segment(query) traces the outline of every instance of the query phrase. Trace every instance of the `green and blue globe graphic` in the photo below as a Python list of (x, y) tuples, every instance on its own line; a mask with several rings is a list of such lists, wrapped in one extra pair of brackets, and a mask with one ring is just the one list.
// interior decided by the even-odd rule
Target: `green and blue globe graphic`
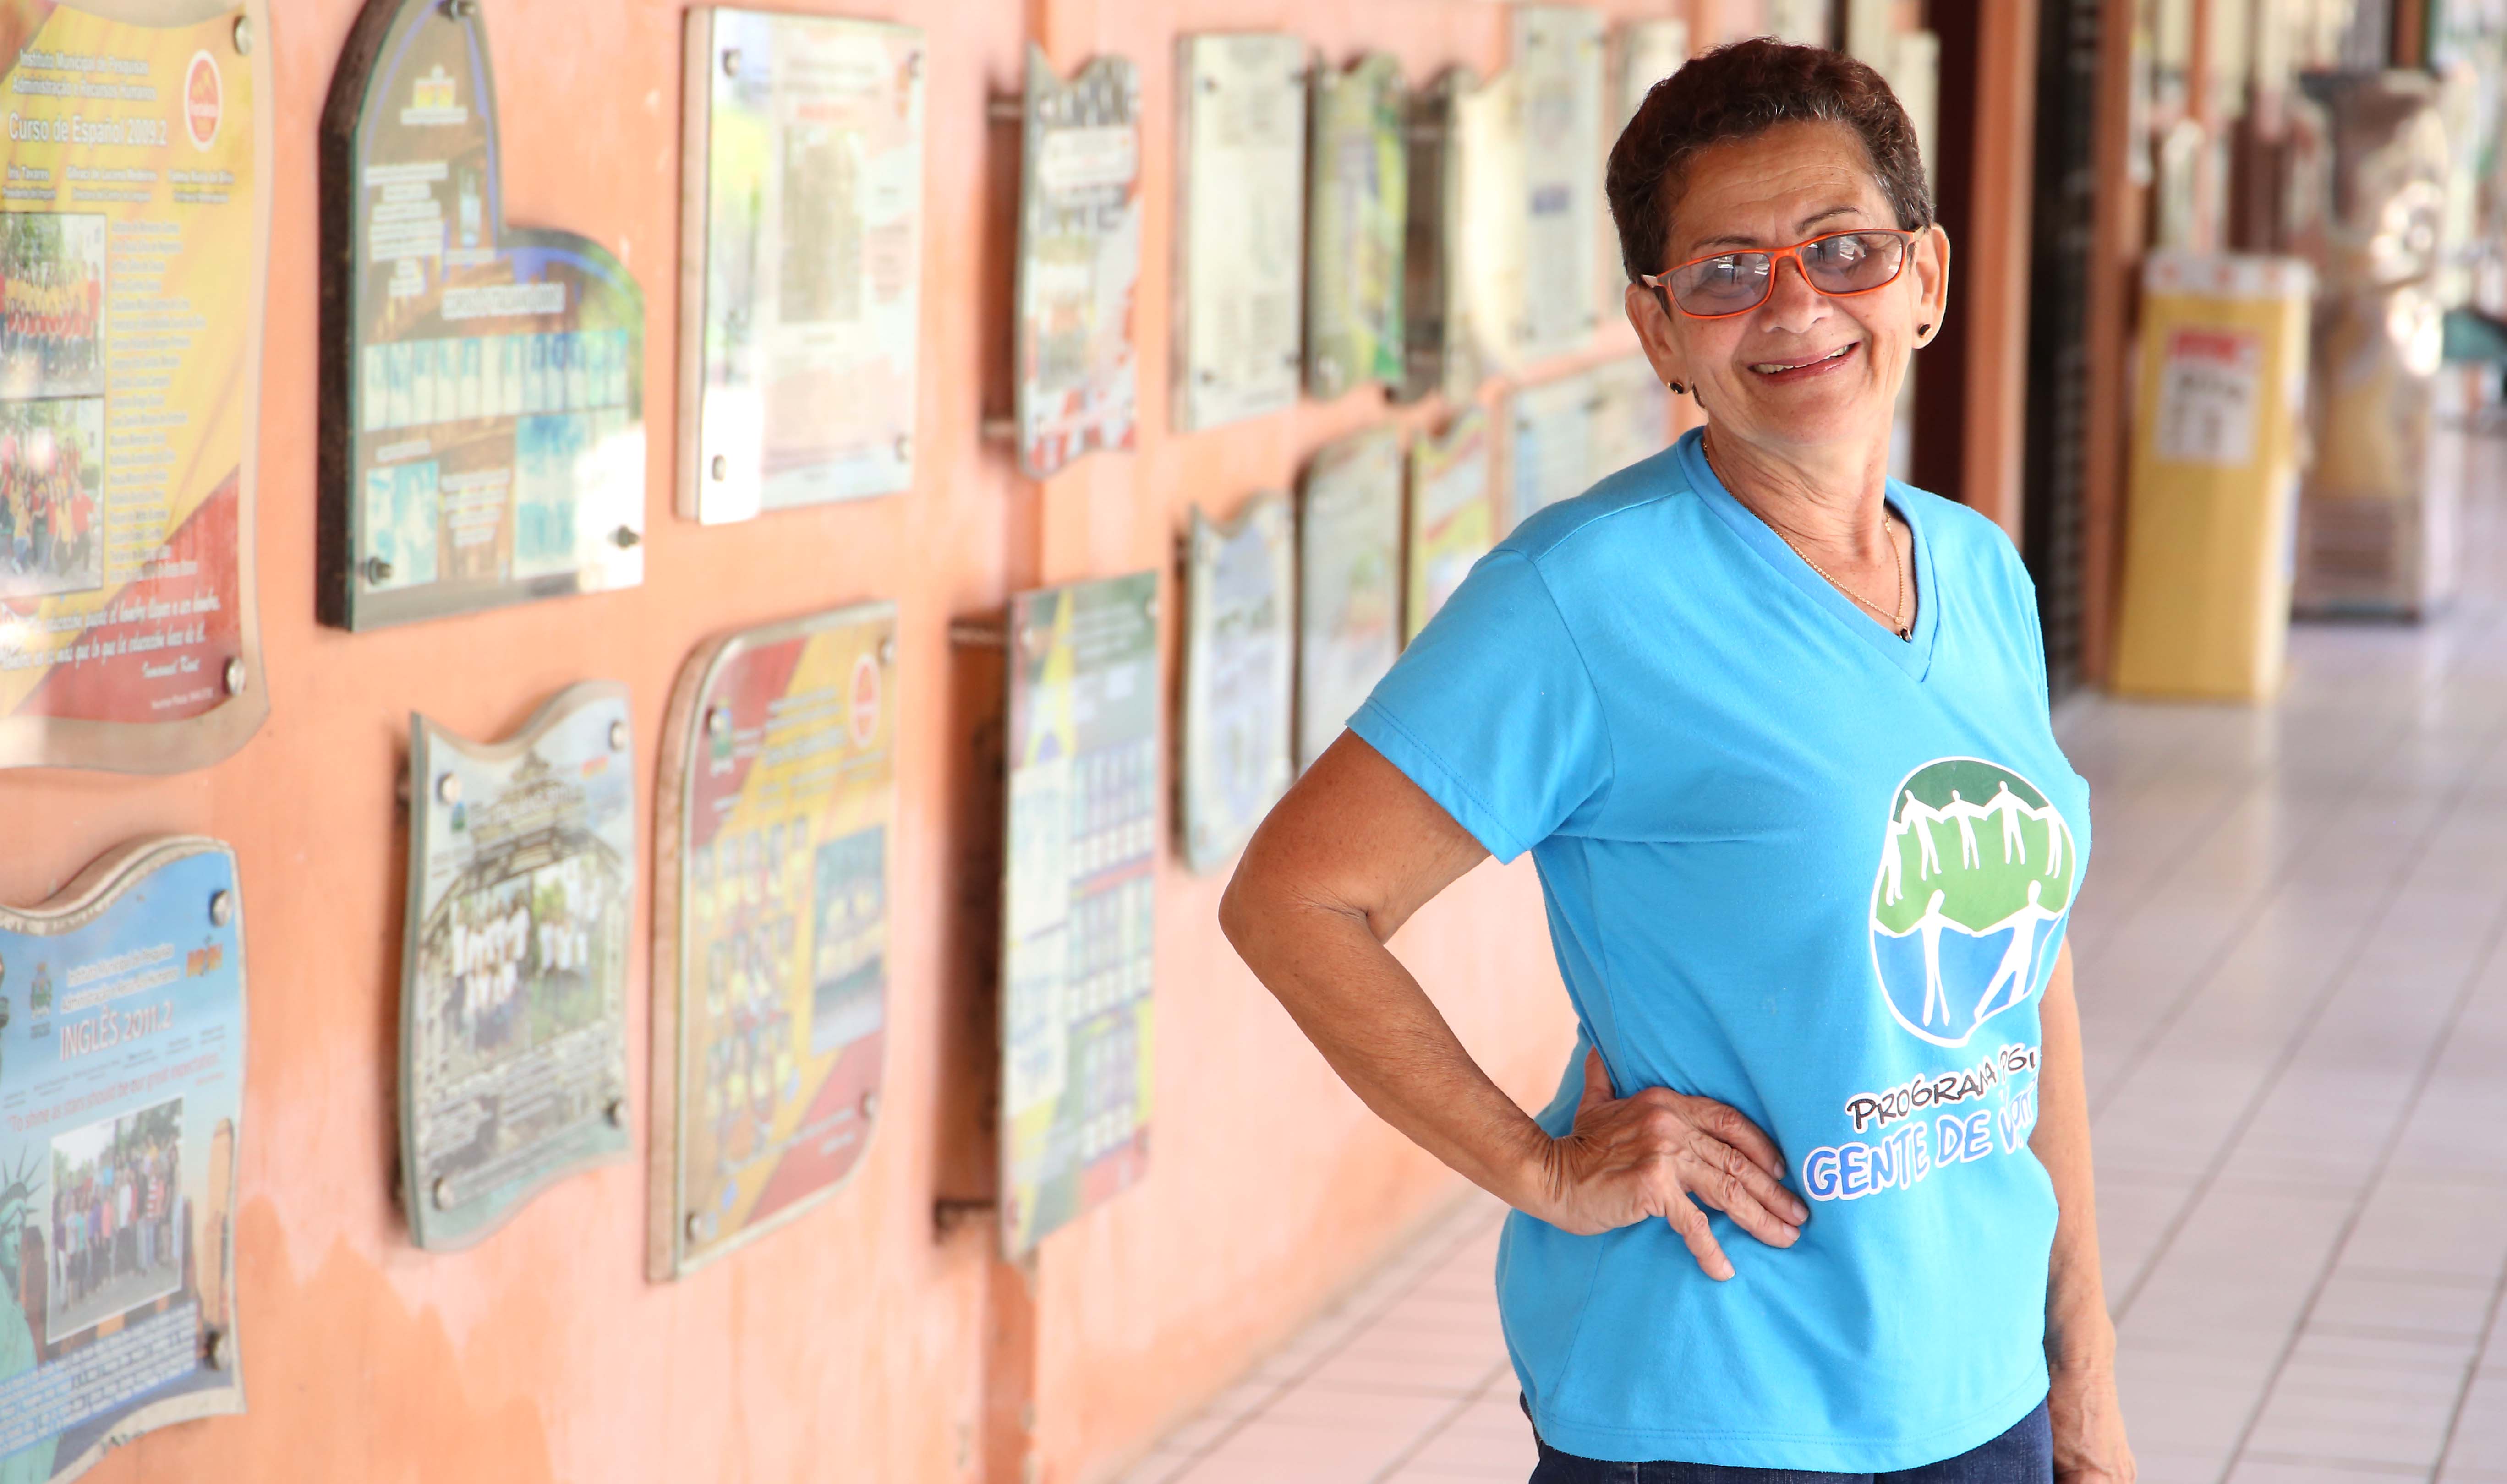
[(2028, 1001), (2052, 965), (2078, 873), (2073, 837), (2060, 812), (2024, 776), (1989, 761), (1960, 757), (1930, 761), (1910, 773), (1894, 793), (1871, 910), (1872, 958), (1879, 986), (1896, 1020), (1910, 1033), (1940, 1046), (1962, 1047), (1987, 1020)]

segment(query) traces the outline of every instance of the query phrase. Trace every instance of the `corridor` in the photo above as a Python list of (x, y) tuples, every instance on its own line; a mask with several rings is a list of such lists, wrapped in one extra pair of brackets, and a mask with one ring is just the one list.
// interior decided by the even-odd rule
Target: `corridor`
[[(2507, 488), (2494, 458), (2473, 483), (2465, 595), (2445, 621), (2426, 627), (2300, 626), (2282, 700), (2263, 710), (2076, 699), (2058, 718), (2067, 751), (2094, 789), (2094, 854), (2075, 924), (2099, 1176), (2101, 1238), (2127, 1419), (2146, 1484), (2507, 1484)], [(1534, 1460), (1489, 1292), (1499, 1208), (1473, 1193), (1326, 1316), (1140, 1461), (1124, 1484), (1397, 1484), (1526, 1478)]]

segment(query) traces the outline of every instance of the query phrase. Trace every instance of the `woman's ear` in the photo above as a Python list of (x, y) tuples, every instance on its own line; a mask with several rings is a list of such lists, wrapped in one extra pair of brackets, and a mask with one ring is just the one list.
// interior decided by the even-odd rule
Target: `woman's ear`
[(1910, 247), (1917, 290), (1915, 318), (1920, 327), (1917, 333), (1917, 345), (1928, 343), (1933, 331), (1945, 321), (1951, 252), (1950, 241), (1944, 230), (1936, 224), (1917, 234)]
[(1690, 380), (1675, 345), (1673, 327), (1658, 291), (1631, 281), (1623, 293), (1623, 308), (1657, 380), (1677, 394), (1688, 389)]

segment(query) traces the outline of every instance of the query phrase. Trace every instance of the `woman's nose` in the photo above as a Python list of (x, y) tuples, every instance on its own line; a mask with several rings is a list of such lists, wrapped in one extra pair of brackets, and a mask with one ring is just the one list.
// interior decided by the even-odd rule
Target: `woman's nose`
[(1778, 259), (1773, 266), (1768, 297), (1762, 310), (1764, 324), (1770, 329), (1792, 331), (1806, 329), (1825, 314), (1827, 308), (1827, 298), (1809, 283), (1798, 255), (1789, 255)]

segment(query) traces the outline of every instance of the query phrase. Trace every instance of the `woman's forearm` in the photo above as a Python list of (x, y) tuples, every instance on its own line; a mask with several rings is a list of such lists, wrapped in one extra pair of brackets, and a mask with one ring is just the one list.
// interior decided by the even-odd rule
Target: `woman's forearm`
[(2088, 1109), (2070, 950), (2067, 943), (2052, 971), (2041, 1008), (2042, 1035), (2037, 1122), (2029, 1144), (2051, 1177), (2060, 1212), (2050, 1260), (2046, 1341), (2050, 1361), (2058, 1368), (2104, 1368), (2112, 1365), (2116, 1339), (2106, 1309), (2099, 1260)]

